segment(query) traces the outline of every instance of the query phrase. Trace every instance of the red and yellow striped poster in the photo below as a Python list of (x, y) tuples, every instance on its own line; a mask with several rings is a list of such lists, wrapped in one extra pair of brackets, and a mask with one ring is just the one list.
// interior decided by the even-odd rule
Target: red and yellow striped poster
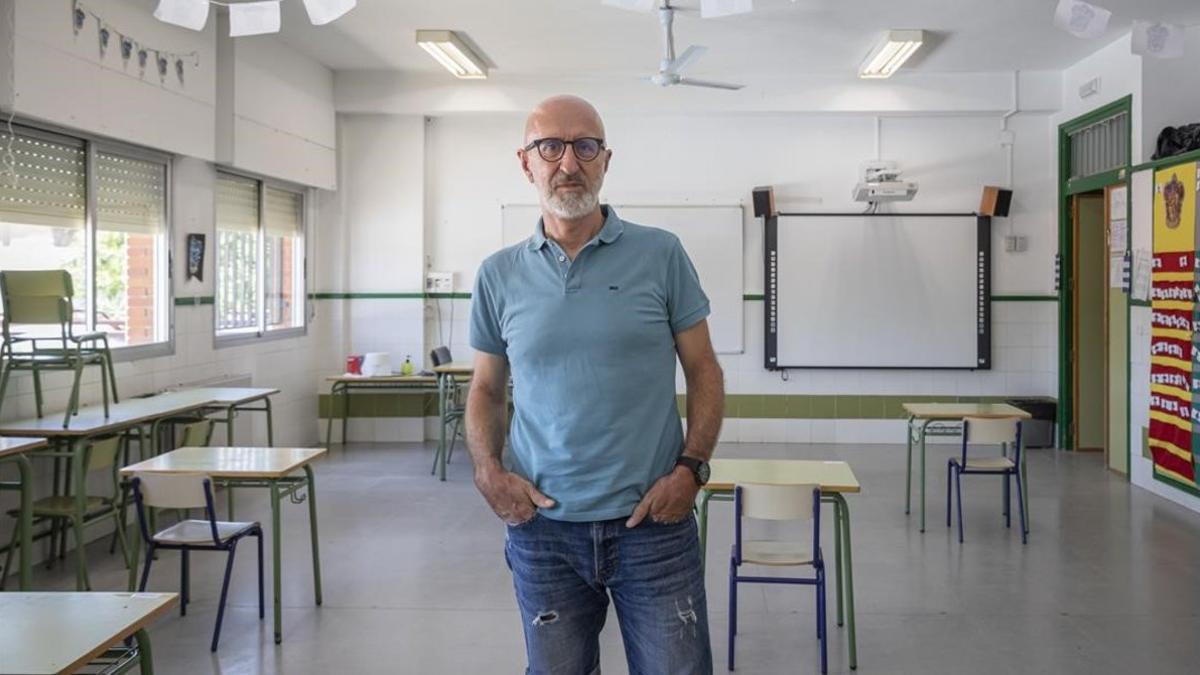
[(1196, 211), (1197, 167), (1193, 162), (1157, 171), (1155, 177), (1152, 286), (1151, 381), (1149, 441), (1156, 476), (1196, 489), (1196, 454), (1200, 447), (1195, 435), (1196, 418), (1192, 410), (1200, 407), (1200, 365), (1197, 358), (1200, 337), (1194, 329), (1198, 325), (1196, 253), (1200, 246), (1197, 240)]

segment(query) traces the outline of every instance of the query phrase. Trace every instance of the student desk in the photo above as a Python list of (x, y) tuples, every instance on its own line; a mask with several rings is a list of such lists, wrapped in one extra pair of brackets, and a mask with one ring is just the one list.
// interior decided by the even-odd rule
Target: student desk
[[(0, 438), (0, 463), (11, 461), (17, 463), (19, 471), (19, 479), (15, 481), (0, 481), (0, 490), (11, 489), (20, 490), (20, 513), (18, 519), (20, 554), (19, 559), (20, 581), (20, 591), (27, 591), (31, 589), (32, 549), (32, 492), (33, 488), (32, 465), (25, 453), (47, 447), (47, 443), (45, 438), (5, 438)], [(11, 570), (6, 569), (1, 572), (7, 576)]]
[[(142, 675), (153, 674), (151, 646), (146, 626), (166, 613), (178, 600), (177, 593), (88, 593), (68, 592), (22, 593), (0, 593), (0, 639), (0, 674), (45, 675), (74, 672), (101, 656), (111, 663), (139, 664)], [(135, 649), (113, 648), (132, 635), (136, 644)]]
[(739, 483), (751, 482), (778, 485), (819, 485), (822, 492), (823, 500), (834, 504), (835, 544), (835, 564), (838, 580), (836, 587), (838, 626), (848, 623), (849, 664), (852, 669), (857, 669), (857, 660), (851, 537), (849, 513), (844, 494), (861, 492), (861, 487), (849, 465), (841, 461), (792, 460), (784, 459), (719, 459), (710, 462), (710, 480), (701, 489), (698, 508), (701, 554), (703, 562), (706, 552), (708, 513), (708, 504), (711, 499), (731, 500), (734, 487)]
[[(86, 473), (83, 469), (84, 453), (90, 439), (99, 436), (123, 432), (173, 416), (194, 412), (212, 403), (211, 399), (182, 392), (175, 392), (146, 398), (130, 399), (111, 404), (107, 417), (102, 407), (95, 406), (81, 408), (67, 429), (58, 421), (49, 417), (36, 418), (0, 423), (0, 436), (43, 437), (59, 449), (49, 452), (38, 452), (40, 456), (54, 457), (56, 469), (54, 483), (56, 494), (59, 487), (57, 463), (60, 458), (69, 461), (62, 494), (74, 494), (77, 513), (86, 514)], [(81, 591), (90, 588), (87, 573), (85, 546), (77, 546), (76, 586)], [(81, 528), (75, 532), (78, 541), (84, 541)], [(27, 548), (22, 547), (22, 556), (26, 555)]]
[(326, 444), (331, 446), (335, 404), (339, 399), (340, 395), (342, 416), (341, 422), (342, 442), (347, 443), (347, 429), (350, 410), (350, 392), (356, 390), (397, 390), (405, 392), (418, 392), (435, 391), (438, 387), (438, 379), (436, 375), (402, 375), (368, 376), (349, 374), (327, 376), (327, 381), (331, 382), (329, 414), (327, 427)]
[[(137, 473), (203, 473), (232, 487), (269, 488), (271, 501), (274, 628), (274, 638), (277, 645), (282, 639), (281, 608), (281, 529), (280, 506), (282, 498), (287, 497), (294, 503), (308, 502), (315, 598), (317, 606), (322, 603), (317, 514), (315, 499), (315, 481), (311, 463), (326, 452), (325, 448), (200, 447), (184, 447), (120, 469), (121, 476), (130, 477)], [(129, 583), (131, 589), (135, 587), (141, 538), (136, 535), (133, 539)], [(290, 475), (303, 468), (304, 476)], [(299, 494), (306, 487), (306, 494)]]
[(447, 416), (451, 403), (451, 398), (454, 392), (454, 385), (464, 380), (468, 380), (473, 376), (474, 366), (469, 363), (454, 362), (432, 368), (437, 377), (439, 405), (440, 434), (436, 460), (438, 466), (441, 482), (446, 480), (446, 465), (448, 458), (448, 444), (446, 436)]
[[(926, 436), (961, 436), (961, 421), (967, 417), (1000, 418), (1012, 417), (1024, 420), (1031, 419), (1031, 414), (1019, 408), (1004, 403), (904, 403), (903, 408), (908, 414), (908, 423), (906, 431), (907, 452), (906, 471), (906, 490), (905, 513), (910, 513), (912, 460), (913, 444), (918, 443), (920, 451), (920, 531), (925, 532), (926, 516)], [(1022, 478), (1026, 486), (1024, 454), (1022, 454)], [(1026, 513), (1028, 514), (1028, 488), (1024, 492)]]

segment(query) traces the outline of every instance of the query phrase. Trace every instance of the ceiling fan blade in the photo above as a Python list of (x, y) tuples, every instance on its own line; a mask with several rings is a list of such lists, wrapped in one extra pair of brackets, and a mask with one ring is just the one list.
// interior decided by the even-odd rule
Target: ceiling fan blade
[(741, 90), (746, 85), (719, 82), (686, 78), (680, 78), (676, 84), (729, 90)]
[(701, 18), (716, 18), (747, 13), (753, 11), (752, 0), (701, 0)]
[(707, 52), (708, 48), (702, 45), (691, 45), (679, 56), (672, 61), (667, 67), (664, 72), (674, 74), (682, 73), (690, 64), (697, 60)]
[(647, 13), (651, 11), (657, 7), (657, 0), (601, 0), (602, 5), (613, 7), (625, 10)]

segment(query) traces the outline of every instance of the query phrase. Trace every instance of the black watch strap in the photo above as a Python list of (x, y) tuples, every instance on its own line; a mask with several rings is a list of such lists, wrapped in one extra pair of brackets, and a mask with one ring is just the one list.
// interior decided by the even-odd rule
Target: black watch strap
[(708, 463), (702, 460), (684, 455), (682, 455), (676, 459), (676, 466), (680, 465), (684, 466), (690, 470), (698, 486), (702, 487), (708, 482), (709, 476), (709, 470)]

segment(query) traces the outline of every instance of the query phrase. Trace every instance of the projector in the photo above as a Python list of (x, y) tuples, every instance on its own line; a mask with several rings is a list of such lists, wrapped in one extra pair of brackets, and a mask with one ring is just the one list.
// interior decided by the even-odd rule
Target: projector
[(910, 201), (918, 191), (918, 183), (911, 181), (900, 181), (900, 171), (895, 162), (887, 161), (873, 161), (865, 163), (862, 167), (862, 180), (855, 187), (852, 194), (855, 201), (872, 203), (894, 201)]

